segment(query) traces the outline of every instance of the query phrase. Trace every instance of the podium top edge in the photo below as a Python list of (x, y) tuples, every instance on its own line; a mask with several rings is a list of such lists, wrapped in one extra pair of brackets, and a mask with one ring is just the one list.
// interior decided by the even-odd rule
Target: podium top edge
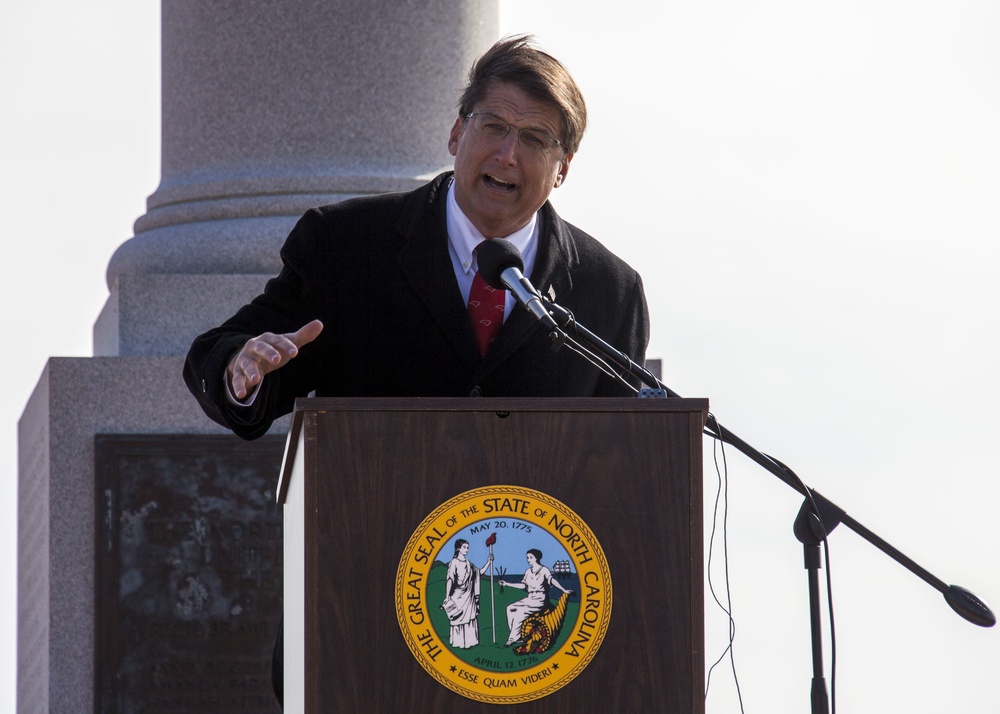
[(707, 398), (644, 398), (632, 397), (576, 398), (562, 397), (548, 398), (478, 397), (452, 398), (430, 397), (397, 398), (323, 397), (298, 398), (295, 403), (295, 412), (360, 411), (407, 411), (512, 412), (697, 412), (708, 414), (709, 402)]
[(455, 398), (427, 397), (400, 398), (396, 397), (311, 397), (296, 399), (279, 478), (279, 484), (276, 495), (278, 504), (284, 503), (304, 420), (311, 414), (335, 412), (396, 412), (523, 413), (567, 412), (584, 413), (655, 413), (699, 414), (703, 425), (709, 410), (709, 400), (705, 398), (640, 398), (636, 397), (572, 398), (563, 397), (549, 398), (509, 398), (473, 397)]

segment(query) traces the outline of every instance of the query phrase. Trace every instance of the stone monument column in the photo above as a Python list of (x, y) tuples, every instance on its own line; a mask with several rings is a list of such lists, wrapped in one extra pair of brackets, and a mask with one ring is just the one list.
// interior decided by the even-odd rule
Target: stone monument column
[[(175, 530), (157, 501), (149, 500), (143, 509), (119, 513), (98, 463), (110, 436), (148, 437), (157, 443), (146, 460), (123, 456), (116, 473), (137, 473), (159, 489), (155, 470), (165, 463), (195, 463), (188, 441), (222, 435), (224, 431), (207, 420), (187, 393), (180, 376), (184, 355), (194, 335), (220, 322), (257, 293), (279, 268), (278, 249), (296, 220), (307, 208), (357, 195), (412, 188), (452, 163), (446, 147), (459, 93), (471, 62), (498, 38), (498, 0), (214, 0), (162, 0), (162, 180), (135, 225), (135, 235), (118, 249), (107, 268), (109, 299), (94, 327), (94, 358), (50, 358), (19, 423), (18, 712), (77, 712), (102, 704), (101, 711), (114, 711), (100, 695), (101, 681), (119, 686), (95, 657), (99, 634), (114, 626), (114, 618), (95, 621), (99, 592), (126, 593), (143, 584), (132, 570), (110, 585), (95, 576), (95, 562), (106, 555), (94, 542), (112, 532), (124, 538), (144, 534), (166, 542)], [(189, 670), (176, 686), (205, 687), (205, 696), (228, 696), (189, 661), (176, 665)], [(165, 625), (133, 639), (144, 642), (174, 630)], [(206, 525), (232, 537), (238, 530), (228, 521)], [(156, 529), (143, 528), (142, 517), (156, 513)], [(184, 443), (172, 457), (169, 444)]]
[(135, 237), (123, 244), (111, 259), (107, 275), (111, 298), (95, 329), (95, 355), (183, 354), (194, 334), (217, 323), (224, 306), (237, 307), (262, 284), (239, 276), (276, 274), (280, 266), (277, 249), (298, 216), (311, 207), (355, 195), (410, 189), (452, 164), (446, 138), (457, 113), (456, 101), (471, 62), (497, 38), (497, 0), (297, 0), (281, 3), (252, 0), (205, 3), (167, 0), (163, 3), (162, 130), (162, 175), (159, 187), (148, 200), (148, 212), (135, 222)]

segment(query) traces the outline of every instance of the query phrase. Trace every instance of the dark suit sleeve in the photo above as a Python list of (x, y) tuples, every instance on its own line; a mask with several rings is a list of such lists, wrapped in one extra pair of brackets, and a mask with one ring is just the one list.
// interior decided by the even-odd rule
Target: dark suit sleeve
[(315, 388), (313, 367), (322, 339), (303, 347), (298, 356), (284, 367), (265, 376), (253, 405), (246, 407), (232, 405), (227, 398), (224, 379), (228, 362), (247, 340), (264, 332), (283, 333), (293, 332), (317, 317), (324, 320), (324, 330), (334, 328), (324, 318), (321, 298), (314, 293), (319, 267), (329, 258), (325, 254), (327, 246), (323, 216), (317, 211), (311, 211), (302, 217), (286, 241), (281, 251), (283, 267), (279, 275), (268, 282), (263, 293), (219, 326), (197, 337), (189, 350), (183, 372), (186, 384), (206, 414), (244, 439), (254, 439), (266, 433), (274, 419), (292, 410), (296, 397), (305, 396)]

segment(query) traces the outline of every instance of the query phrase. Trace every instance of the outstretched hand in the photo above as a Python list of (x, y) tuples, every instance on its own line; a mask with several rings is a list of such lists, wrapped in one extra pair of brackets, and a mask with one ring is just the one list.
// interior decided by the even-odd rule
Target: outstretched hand
[(299, 349), (317, 338), (324, 328), (320, 320), (313, 320), (295, 332), (282, 334), (264, 333), (247, 341), (230, 361), (227, 368), (227, 377), (232, 393), (237, 399), (242, 400), (260, 383), (265, 375), (284, 366), (298, 355)]

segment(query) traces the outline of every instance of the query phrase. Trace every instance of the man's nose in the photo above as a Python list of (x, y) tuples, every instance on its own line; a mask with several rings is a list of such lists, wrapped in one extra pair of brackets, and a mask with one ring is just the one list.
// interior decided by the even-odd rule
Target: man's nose
[(519, 137), (518, 130), (511, 127), (507, 134), (503, 137), (497, 149), (497, 155), (500, 159), (510, 163), (516, 163), (519, 144)]

